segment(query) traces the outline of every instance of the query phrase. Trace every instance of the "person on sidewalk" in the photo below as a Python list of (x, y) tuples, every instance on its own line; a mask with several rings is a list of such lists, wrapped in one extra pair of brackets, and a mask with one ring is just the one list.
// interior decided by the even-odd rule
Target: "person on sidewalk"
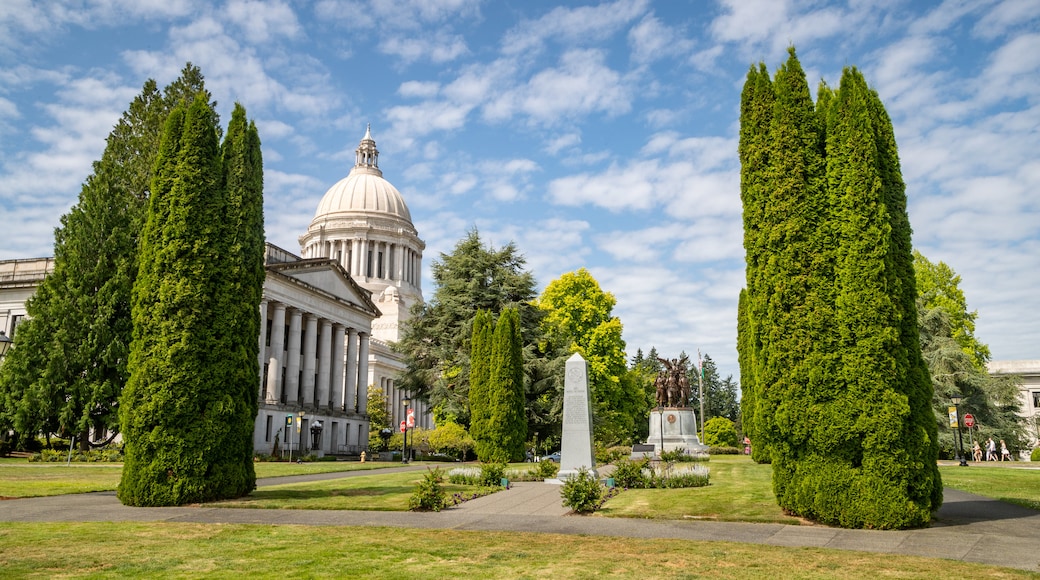
[(1004, 440), (1000, 440), (1001, 452), (1001, 461), (1011, 461), (1010, 452), (1006, 445)]
[(973, 454), (973, 461), (977, 462), (981, 462), (982, 460), (983, 453), (978, 441), (974, 441), (972, 452)]
[(986, 450), (986, 461), (996, 461), (996, 449), (995, 444), (991, 436), (987, 439)]

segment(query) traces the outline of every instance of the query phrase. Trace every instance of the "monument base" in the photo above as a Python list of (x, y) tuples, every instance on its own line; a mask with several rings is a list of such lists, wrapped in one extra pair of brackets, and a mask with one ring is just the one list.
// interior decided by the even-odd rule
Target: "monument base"
[(708, 447), (699, 441), (696, 414), (692, 408), (681, 408), (659, 407), (651, 410), (649, 421), (649, 434), (646, 444), (654, 446), (656, 459), (663, 452), (672, 452), (680, 449), (691, 455), (707, 455)]

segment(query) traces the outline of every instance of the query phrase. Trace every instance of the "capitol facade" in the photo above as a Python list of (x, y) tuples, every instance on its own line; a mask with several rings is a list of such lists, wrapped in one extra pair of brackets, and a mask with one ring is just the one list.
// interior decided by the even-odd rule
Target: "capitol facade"
[[(395, 384), (406, 364), (390, 345), (401, 337), (400, 325), (408, 320), (411, 307), (423, 301), (421, 288), (422, 254), (425, 246), (411, 220), (411, 215), (399, 191), (385, 179), (378, 165), (379, 152), (368, 128), (356, 151), (355, 164), (347, 176), (326, 191), (306, 232), (299, 239), (299, 255), (267, 243), (265, 255), (266, 276), (260, 309), (261, 323), (258, 388), (259, 409), (254, 432), (254, 451), (267, 454), (292, 448), (297, 453), (356, 455), (367, 448), (369, 431), (368, 392), (370, 385), (382, 390), (394, 426), (406, 418), (403, 401), (408, 395)], [(0, 330), (16, 340), (18, 323), (26, 317), (25, 303), (46, 274), (53, 270), (53, 258), (0, 260)], [(431, 414), (423, 401), (412, 402), (416, 427), (433, 428)], [(95, 433), (91, 439), (103, 440), (108, 434)]]

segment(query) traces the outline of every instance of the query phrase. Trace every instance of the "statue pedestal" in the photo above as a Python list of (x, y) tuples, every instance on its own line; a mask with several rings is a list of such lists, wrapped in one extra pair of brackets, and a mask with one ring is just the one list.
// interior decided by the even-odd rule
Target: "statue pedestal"
[(699, 439), (696, 415), (693, 409), (684, 407), (677, 408), (665, 407), (659, 407), (651, 410), (649, 421), (649, 433), (646, 443), (655, 446), (655, 456), (659, 457), (662, 451), (666, 452), (682, 449), (692, 455), (707, 454), (708, 447), (702, 444)]

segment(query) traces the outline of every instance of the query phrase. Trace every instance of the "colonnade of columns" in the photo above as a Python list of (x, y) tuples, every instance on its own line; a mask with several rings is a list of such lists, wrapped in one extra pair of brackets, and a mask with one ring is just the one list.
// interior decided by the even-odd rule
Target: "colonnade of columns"
[[(391, 421), (391, 428), (396, 429), (400, 422), (406, 418), (403, 404), (403, 400), (407, 395), (403, 390), (397, 387), (393, 379), (385, 377), (380, 379), (380, 387), (387, 403)], [(425, 429), (433, 428), (429, 407), (427, 402), (415, 398), (411, 398), (410, 408), (415, 410), (416, 425)]]
[(421, 254), (412, 248), (398, 243), (360, 238), (320, 241), (306, 248), (305, 254), (310, 258), (327, 257), (335, 260), (354, 277), (386, 279), (408, 283), (418, 288), (421, 280)]
[(319, 410), (367, 413), (367, 391), (369, 334), (279, 302), (264, 301), (260, 304), (261, 329), (259, 363), (262, 370), (259, 388), (260, 400), (270, 404), (284, 404)]

